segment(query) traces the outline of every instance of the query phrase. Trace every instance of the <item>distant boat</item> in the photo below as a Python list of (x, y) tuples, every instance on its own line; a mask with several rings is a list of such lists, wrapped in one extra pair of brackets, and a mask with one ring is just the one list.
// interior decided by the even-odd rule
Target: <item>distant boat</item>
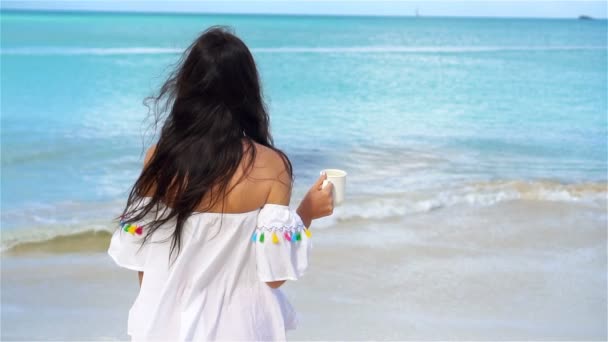
[(581, 15), (577, 18), (580, 20), (592, 20), (594, 19), (590, 16), (586, 15)]

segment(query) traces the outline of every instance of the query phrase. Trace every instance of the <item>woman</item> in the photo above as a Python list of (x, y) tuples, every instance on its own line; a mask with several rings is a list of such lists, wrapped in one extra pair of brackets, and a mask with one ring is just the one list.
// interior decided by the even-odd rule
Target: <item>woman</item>
[(119, 266), (138, 271), (141, 289), (129, 312), (128, 332), (134, 340), (188, 341), (197, 340), (285, 340), (285, 330), (295, 328), (296, 319), (294, 311), (278, 287), (302, 276), (307, 267), (311, 243), (310, 224), (312, 220), (332, 213), (331, 186), (321, 188), (325, 175), (321, 176), (309, 191), (296, 211), (289, 208), (292, 186), (292, 168), (288, 157), (274, 146), (269, 130), (269, 119), (262, 98), (259, 78), (252, 55), (242, 40), (221, 28), (211, 28), (203, 33), (188, 49), (178, 67), (162, 87), (154, 108), (169, 109), (158, 142), (147, 151), (142, 172), (131, 190), (121, 220), (121, 227), (113, 235), (108, 252)]

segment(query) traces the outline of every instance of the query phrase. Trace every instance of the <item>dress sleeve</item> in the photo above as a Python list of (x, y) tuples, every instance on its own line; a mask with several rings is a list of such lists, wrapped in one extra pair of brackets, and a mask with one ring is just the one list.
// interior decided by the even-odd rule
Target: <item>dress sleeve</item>
[(266, 204), (260, 211), (255, 229), (251, 239), (255, 246), (258, 278), (265, 282), (285, 280), (296, 280), (303, 275), (308, 266), (309, 254), (312, 247), (311, 233), (304, 225), (298, 214), (287, 206), (272, 204)]
[(147, 257), (149, 246), (149, 242), (141, 246), (146, 232), (145, 222), (142, 222), (127, 224), (123, 222), (120, 222), (118, 229), (115, 230), (111, 238), (110, 244), (107, 252), (118, 266), (137, 271), (143, 271)]

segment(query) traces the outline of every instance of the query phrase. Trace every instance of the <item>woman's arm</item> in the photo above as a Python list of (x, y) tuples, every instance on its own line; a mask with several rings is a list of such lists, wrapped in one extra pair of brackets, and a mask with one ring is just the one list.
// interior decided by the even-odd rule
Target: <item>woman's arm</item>
[[(324, 189), (322, 186), (323, 181), (327, 178), (324, 172), (310, 189), (302, 200), (296, 212), (300, 217), (307, 228), (310, 227), (312, 220), (333, 214), (333, 203), (332, 192), (333, 186), (330, 182)], [(275, 289), (281, 287), (286, 281), (282, 280), (280, 281), (266, 282), (268, 286)]]
[[(157, 144), (153, 144), (146, 152), (146, 154), (144, 159), (143, 168), (144, 168), (147, 166), (151, 159), (155, 151), (156, 145)], [(138, 274), (140, 289), (142, 284), (144, 273), (145, 272), (140, 271), (139, 270)]]
[(302, 200), (296, 212), (300, 217), (307, 228), (310, 227), (312, 220), (331, 215), (334, 208), (332, 194), (333, 186), (330, 182), (322, 189), (322, 183), (327, 177), (325, 173), (322, 173), (321, 175)]

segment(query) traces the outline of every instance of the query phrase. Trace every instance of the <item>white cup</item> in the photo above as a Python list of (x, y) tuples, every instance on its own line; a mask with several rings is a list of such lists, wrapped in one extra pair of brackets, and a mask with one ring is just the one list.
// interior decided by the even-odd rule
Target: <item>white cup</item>
[(346, 180), (347, 172), (337, 169), (326, 169), (321, 172), (325, 172), (327, 175), (327, 179), (323, 181), (322, 188), (324, 188), (330, 181), (333, 186), (333, 190), (332, 194), (334, 202), (334, 206), (340, 205), (344, 200)]

